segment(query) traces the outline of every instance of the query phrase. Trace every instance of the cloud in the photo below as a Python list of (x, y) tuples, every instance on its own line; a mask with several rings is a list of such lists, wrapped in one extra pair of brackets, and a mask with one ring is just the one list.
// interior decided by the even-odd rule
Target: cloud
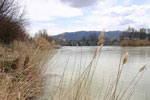
[(82, 10), (70, 7), (63, 4), (58, 0), (26, 0), (27, 9), (29, 18), (32, 20), (30, 21), (42, 21), (53, 20), (57, 18), (64, 17), (70, 18), (68, 17), (82, 16), (83, 14), (82, 15)]
[(150, 10), (150, 5), (133, 5), (129, 6), (115, 6), (111, 7), (103, 8), (103, 10), (100, 8), (98, 8), (93, 11), (92, 11), (90, 15), (85, 17), (81, 19), (76, 21), (76, 22), (81, 24), (82, 23), (92, 25), (99, 26), (99, 28), (105, 28), (107, 30), (123, 30), (127, 28), (129, 26), (137, 28), (146, 27), (144, 28), (149, 28), (150, 26), (150, 22), (149, 17), (150, 19), (150, 13), (148, 13)]
[[(74, 8), (63, 4), (60, 0), (24, 0), (23, 3), (25, 6), (26, 4), (27, 17), (31, 23), (30, 27), (27, 27), (27, 29), (30, 35), (33, 36), (34, 36), (34, 35), (38, 30), (43, 29), (47, 29), (51, 32), (54, 33), (58, 33), (62, 32), (63, 29), (59, 29), (59, 27), (57, 25), (54, 20), (61, 19), (61, 18), (65, 18), (69, 19), (70, 18), (79, 16), (83, 16), (83, 13), (81, 9)], [(55, 22), (52, 22), (50, 21), (54, 21)]]
[(99, 0), (60, 0), (64, 3), (66, 3), (73, 7), (79, 8), (92, 6), (96, 4), (98, 1)]
[(122, 26), (126, 25), (130, 25), (136, 23), (136, 22), (130, 19), (124, 19), (120, 21), (120, 25)]

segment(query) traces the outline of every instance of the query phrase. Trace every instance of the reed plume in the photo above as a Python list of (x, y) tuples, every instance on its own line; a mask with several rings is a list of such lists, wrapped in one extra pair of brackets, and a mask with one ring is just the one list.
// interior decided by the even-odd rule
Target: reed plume
[(142, 72), (146, 69), (146, 65), (142, 66), (139, 70), (139, 72)]
[(104, 32), (103, 30), (100, 34), (98, 42), (98, 45), (100, 45), (104, 42), (103, 37), (104, 39)]
[(123, 59), (123, 64), (125, 64), (128, 58), (128, 52), (126, 52)]

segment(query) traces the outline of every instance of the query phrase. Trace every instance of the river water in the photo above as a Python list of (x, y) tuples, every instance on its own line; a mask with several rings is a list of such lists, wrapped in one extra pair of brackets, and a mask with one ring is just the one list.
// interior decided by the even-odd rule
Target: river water
[[(126, 87), (138, 72), (141, 67), (146, 64), (147, 65), (149, 65), (150, 63), (150, 47), (128, 47), (110, 46), (104, 46), (102, 49), (101, 53), (97, 54), (99, 58), (94, 75), (93, 80), (93, 90), (94, 92), (96, 88), (103, 83), (103, 84), (107, 84), (110, 79), (115, 79), (119, 64), (120, 58), (126, 53), (124, 52), (128, 52), (129, 56), (126, 64), (124, 65), (123, 70), (119, 84), (120, 84), (120, 87)], [(50, 73), (48, 70), (47, 72), (48, 74), (52, 74), (55, 76), (61, 76), (63, 73), (65, 67), (66, 69), (66, 77), (67, 75), (66, 81), (68, 81), (69, 77), (72, 76), (76, 77), (76, 75), (80, 74), (88, 65), (92, 59), (93, 55), (94, 55), (94, 51), (96, 47), (88, 47), (84, 46), (86, 47), (63, 47), (57, 51), (56, 55), (53, 58), (49, 63), (49, 67), (50, 65), (53, 73)], [(131, 99), (132, 100), (150, 100), (150, 71), (148, 68), (144, 73), (144, 74), (138, 83), (135, 89), (135, 91)], [(74, 71), (73, 75), (72, 72), (72, 71)], [(131, 88), (133, 87), (135, 86), (131, 86)]]

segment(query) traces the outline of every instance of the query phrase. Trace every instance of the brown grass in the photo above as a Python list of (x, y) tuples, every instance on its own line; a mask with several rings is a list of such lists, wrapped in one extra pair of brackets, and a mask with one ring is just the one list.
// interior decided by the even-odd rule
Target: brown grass
[[(46, 64), (47, 60), (51, 58), (52, 57), (54, 52), (53, 49), (53, 45), (50, 45), (45, 39), (44, 42), (36, 43), (32, 43), (16, 41), (10, 45), (5, 46), (3, 45), (0, 46), (0, 100), (34, 100), (38, 98), (39, 98), (40, 94), (43, 93), (44, 72), (44, 65)], [(44, 43), (46, 44), (41, 44)]]

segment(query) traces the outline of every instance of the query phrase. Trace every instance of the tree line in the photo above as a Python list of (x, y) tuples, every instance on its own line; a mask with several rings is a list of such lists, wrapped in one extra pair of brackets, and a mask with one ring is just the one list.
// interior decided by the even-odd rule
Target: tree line
[(150, 29), (142, 28), (138, 30), (137, 30), (133, 28), (129, 27), (126, 31), (124, 31), (120, 37), (120, 40), (150, 40)]

